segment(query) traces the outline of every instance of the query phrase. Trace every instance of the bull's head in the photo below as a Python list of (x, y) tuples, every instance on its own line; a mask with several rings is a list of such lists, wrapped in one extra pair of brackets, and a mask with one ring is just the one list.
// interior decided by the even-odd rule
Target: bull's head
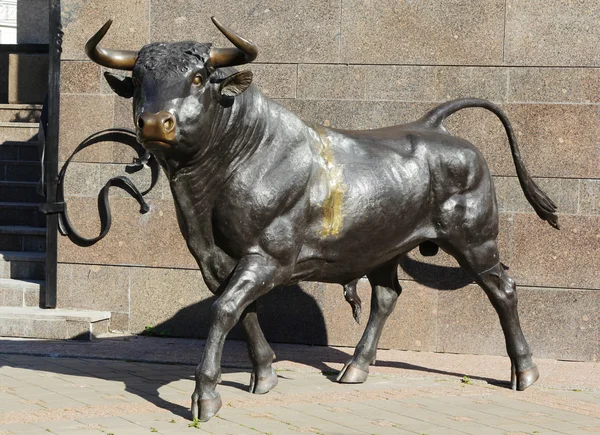
[(133, 113), (139, 142), (150, 151), (168, 155), (174, 153), (184, 157), (196, 151), (198, 140), (207, 134), (211, 127), (210, 123), (202, 122), (202, 117), (218, 122), (219, 114), (211, 113), (215, 108), (231, 106), (233, 98), (245, 91), (252, 81), (251, 71), (234, 72), (223, 68), (252, 62), (258, 55), (256, 45), (222, 25), (212, 16), (213, 24), (236, 46), (229, 48), (215, 48), (210, 44), (193, 42), (155, 43), (144, 46), (140, 51), (110, 50), (97, 46), (112, 25), (111, 19), (87, 42), (85, 49), (89, 58), (98, 64), (110, 68), (132, 71), (132, 77), (122, 77), (106, 72), (105, 77), (113, 90), (120, 96), (133, 99)]

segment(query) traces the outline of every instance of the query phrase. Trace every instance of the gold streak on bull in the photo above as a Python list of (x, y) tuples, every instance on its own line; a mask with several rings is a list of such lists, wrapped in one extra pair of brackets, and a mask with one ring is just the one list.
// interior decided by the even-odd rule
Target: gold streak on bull
[(319, 137), (320, 155), (324, 162), (324, 166), (328, 188), (327, 196), (323, 203), (323, 209), (324, 215), (321, 233), (322, 237), (333, 236), (337, 236), (342, 228), (344, 219), (343, 210), (343, 200), (346, 187), (343, 182), (343, 166), (335, 163), (330, 141), (326, 131), (320, 126), (313, 126)]

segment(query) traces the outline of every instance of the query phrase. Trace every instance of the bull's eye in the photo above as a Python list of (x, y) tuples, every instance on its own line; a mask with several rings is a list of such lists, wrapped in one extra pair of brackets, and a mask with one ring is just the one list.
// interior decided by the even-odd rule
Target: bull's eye
[(132, 77), (132, 80), (134, 87), (138, 87), (139, 85), (139, 81), (136, 77)]
[(198, 86), (202, 85), (202, 77), (200, 75), (196, 75), (193, 79), (192, 83), (196, 86)]

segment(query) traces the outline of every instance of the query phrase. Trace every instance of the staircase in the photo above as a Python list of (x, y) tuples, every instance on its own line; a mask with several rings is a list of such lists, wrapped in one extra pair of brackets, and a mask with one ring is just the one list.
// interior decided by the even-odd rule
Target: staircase
[(40, 203), (45, 199), (36, 192), (42, 174), (37, 140), (38, 124), (41, 111), (41, 105), (0, 104), (0, 336), (57, 339), (79, 338), (86, 339), (108, 332), (110, 313), (105, 312), (52, 309), (44, 309), (44, 284), (46, 264), (46, 218), (39, 210)]

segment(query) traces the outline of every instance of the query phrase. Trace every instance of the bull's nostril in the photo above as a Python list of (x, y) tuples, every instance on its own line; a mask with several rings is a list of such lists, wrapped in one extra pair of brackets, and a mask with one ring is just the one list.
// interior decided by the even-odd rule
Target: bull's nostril
[(142, 129), (143, 129), (144, 125), (144, 122), (141, 116), (138, 119), (138, 123), (137, 123), (139, 128)]
[(165, 120), (163, 124), (164, 124), (164, 128), (166, 132), (169, 132), (173, 130), (174, 126), (174, 122), (172, 118), (169, 118)]

